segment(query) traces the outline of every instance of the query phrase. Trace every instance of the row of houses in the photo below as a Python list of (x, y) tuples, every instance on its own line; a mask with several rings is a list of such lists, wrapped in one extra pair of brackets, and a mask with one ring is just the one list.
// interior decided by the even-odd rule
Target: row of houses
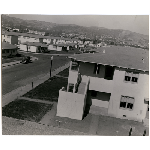
[(90, 54), (86, 54), (74, 55), (70, 57), (71, 61), (69, 71), (68, 83), (67, 87), (63, 87), (59, 91), (59, 95), (57, 109), (57, 116), (64, 117), (68, 117), (73, 119), (82, 120), (84, 116), (86, 107), (90, 105), (90, 111), (95, 111), (99, 112), (103, 115), (116, 117), (121, 118), (134, 120), (142, 122), (147, 117), (149, 104), (149, 64), (148, 51), (141, 49), (132, 48), (130, 47), (113, 46), (111, 47), (102, 47), (98, 49), (100, 53)]
[(74, 43), (69, 43), (65, 44), (61, 43), (63, 44), (59, 43), (61, 44), (45, 44), (37, 42), (23, 42), (25, 43), (21, 43), (20, 46), (20, 50), (30, 52), (34, 52), (38, 53), (43, 52), (53, 51), (51, 50), (56, 51), (67, 51), (74, 50), (74, 48), (78, 48), (78, 45)]
[[(50, 45), (48, 49), (52, 50), (56, 50), (61, 51), (62, 49), (66, 49), (66, 46), (68, 51), (73, 45), (76, 49), (77, 48), (81, 49), (87, 46), (99, 47), (107, 45), (104, 42), (96, 44), (92, 44), (91, 41), (85, 41), (83, 44), (83, 41), (76, 39), (65, 38), (59, 37), (53, 37), (40, 35), (34, 34), (24, 33), (14, 32), (10, 32), (2, 31), (2, 42), (7, 42), (14, 45), (14, 44), (18, 45), (22, 44), (21, 45), (25, 43), (25, 44), (30, 43), (34, 43), (36, 42), (40, 44), (40, 43), (44, 43), (45, 44)], [(67, 45), (64, 45), (65, 44)]]
[(59, 37), (53, 37), (40, 35), (34, 34), (24, 33), (14, 32), (10, 32), (2, 31), (2, 41), (4, 42), (8, 42), (10, 44), (18, 44), (26, 42), (37, 42), (50, 44), (54, 44), (65, 43), (63, 44), (70, 43), (74, 43), (83, 44), (83, 41), (76, 39), (65, 38)]

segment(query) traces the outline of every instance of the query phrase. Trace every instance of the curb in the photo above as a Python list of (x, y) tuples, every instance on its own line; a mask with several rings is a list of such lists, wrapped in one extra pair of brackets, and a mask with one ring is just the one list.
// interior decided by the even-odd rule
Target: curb
[[(3, 68), (17, 65), (22, 64), (20, 61), (13, 61), (15, 62), (6, 63), (2, 64), (2, 66)], [(34, 61), (39, 59), (36, 57), (31, 57), (33, 58), (30, 60)]]

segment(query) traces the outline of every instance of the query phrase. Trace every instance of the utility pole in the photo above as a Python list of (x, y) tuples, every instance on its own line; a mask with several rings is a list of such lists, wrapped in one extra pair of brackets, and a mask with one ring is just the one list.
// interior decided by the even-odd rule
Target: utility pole
[(51, 56), (51, 60), (50, 71), (50, 77), (51, 79), (51, 74), (52, 66), (53, 56)]

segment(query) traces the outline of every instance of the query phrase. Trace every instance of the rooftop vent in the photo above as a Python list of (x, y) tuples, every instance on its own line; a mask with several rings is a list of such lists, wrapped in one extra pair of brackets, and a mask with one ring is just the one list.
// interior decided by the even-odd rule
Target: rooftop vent
[(144, 58), (142, 58), (143, 64), (144, 62)]
[(105, 50), (103, 50), (103, 53), (105, 53)]

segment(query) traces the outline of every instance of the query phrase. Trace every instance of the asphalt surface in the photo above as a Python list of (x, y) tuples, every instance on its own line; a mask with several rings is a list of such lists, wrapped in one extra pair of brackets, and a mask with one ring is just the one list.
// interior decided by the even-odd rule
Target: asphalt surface
[[(4, 95), (19, 87), (24, 86), (33, 82), (37, 80), (41, 77), (45, 75), (49, 72), (50, 68), (50, 64), (51, 60), (50, 61), (51, 55), (37, 54), (28, 54), (28, 53), (24, 55), (28, 55), (33, 56), (38, 58), (39, 59), (33, 62), (34, 63), (25, 64), (21, 64), (14, 66), (9, 67), (7, 68), (3, 68), (2, 71), (2, 95)], [(62, 66), (68, 62), (69, 62), (69, 59), (64, 56), (54, 56), (53, 62), (52, 69), (53, 70), (61, 66)]]

